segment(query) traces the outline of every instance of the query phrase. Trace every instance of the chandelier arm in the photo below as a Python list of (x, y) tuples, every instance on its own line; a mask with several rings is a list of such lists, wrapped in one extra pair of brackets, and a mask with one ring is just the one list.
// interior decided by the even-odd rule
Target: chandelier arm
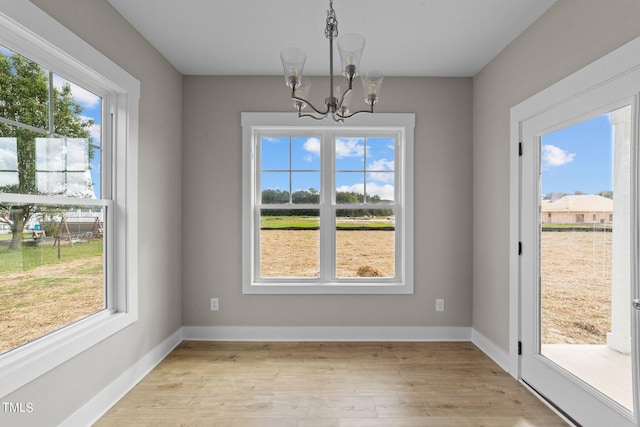
[(312, 114), (301, 114), (300, 110), (298, 113), (298, 118), (308, 117), (317, 120), (323, 120), (328, 114), (329, 113), (325, 113), (319, 117)]
[(361, 110), (345, 115), (338, 113), (336, 114), (342, 119), (344, 119), (352, 117), (357, 114), (364, 113), (374, 113), (373, 109), (373, 105), (372, 105), (370, 110)]
[(330, 111), (329, 107), (327, 105), (327, 110), (323, 112), (319, 110), (315, 107), (308, 101), (303, 98), (297, 97), (292, 95), (291, 99), (296, 101), (301, 102), (307, 105), (312, 109), (318, 114), (322, 115), (325, 117)]
[(348, 89), (343, 93), (337, 104), (338, 109), (339, 108), (343, 106), (342, 105), (346, 96), (352, 91), (352, 89), (351, 84), (350, 84)]

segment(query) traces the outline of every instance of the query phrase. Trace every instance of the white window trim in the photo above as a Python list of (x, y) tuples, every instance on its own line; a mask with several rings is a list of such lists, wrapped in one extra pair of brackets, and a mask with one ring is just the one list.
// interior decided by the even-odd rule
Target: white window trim
[[(103, 127), (111, 127), (107, 133), (113, 141), (113, 161), (118, 165), (114, 176), (107, 170), (104, 179), (112, 179), (113, 185), (111, 197), (115, 209), (106, 208), (113, 217), (115, 236), (107, 242), (108, 250), (107, 257), (111, 256), (114, 267), (113, 287), (114, 299), (110, 304), (111, 308), (89, 317), (6, 353), (0, 356), (0, 397), (7, 395), (135, 322), (138, 318), (138, 280), (137, 269), (138, 207), (137, 203), (138, 185), (137, 175), (138, 153), (137, 143), (138, 125), (138, 103), (140, 95), (140, 82), (30, 2), (21, 0), (5, 0), (0, 11), (0, 43), (44, 66), (55, 64), (55, 73), (90, 89), (97, 84), (108, 91), (107, 96), (114, 122), (103, 120)], [(66, 199), (61, 203), (68, 204), (70, 199)], [(49, 203), (56, 200), (46, 199)], [(24, 196), (16, 195), (18, 199)]]
[(347, 131), (399, 131), (404, 138), (403, 149), (398, 157), (399, 165), (396, 169), (403, 171), (406, 177), (400, 190), (400, 197), (402, 201), (401, 217), (396, 216), (396, 221), (402, 224), (401, 235), (403, 260), (396, 268), (400, 269), (397, 282), (370, 281), (357, 283), (346, 280), (339, 283), (326, 282), (319, 284), (288, 282), (256, 281), (254, 267), (255, 250), (252, 224), (254, 223), (254, 202), (253, 198), (256, 172), (253, 157), (253, 148), (257, 132), (299, 129), (306, 127), (312, 129), (336, 127), (336, 123), (329, 120), (300, 119), (293, 113), (262, 113), (244, 112), (242, 116), (243, 142), (242, 172), (243, 180), (243, 266), (242, 290), (244, 294), (410, 294), (414, 292), (413, 262), (414, 258), (413, 229), (413, 159), (415, 115), (411, 113), (379, 113), (362, 115), (351, 118), (341, 126)]

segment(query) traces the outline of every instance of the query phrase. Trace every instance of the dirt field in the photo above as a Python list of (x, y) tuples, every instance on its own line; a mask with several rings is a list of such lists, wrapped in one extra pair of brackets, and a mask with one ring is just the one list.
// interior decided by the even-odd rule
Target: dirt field
[[(261, 230), (262, 245), (261, 250), (261, 277), (317, 277), (319, 269), (319, 230)], [(389, 231), (365, 231), (361, 230), (353, 231), (345, 231), (337, 230), (336, 235), (338, 265), (336, 269), (338, 277), (356, 277), (359, 268), (365, 266), (375, 267), (385, 277), (391, 277), (395, 275), (394, 248), (394, 233)]]
[(611, 286), (612, 232), (543, 232), (541, 244), (542, 254), (541, 260), (542, 343), (565, 343), (606, 344), (606, 333), (610, 331), (611, 307)]
[(22, 273), (6, 275), (0, 278), (0, 353), (26, 343), (101, 310), (104, 304), (103, 297), (102, 257), (94, 257), (71, 261), (63, 264), (41, 266)]
[[(567, 232), (543, 232), (542, 237), (542, 321), (543, 343), (579, 343), (604, 344), (610, 327), (611, 271), (611, 233)], [(103, 306), (103, 291), (101, 257), (94, 257), (57, 265), (39, 267), (21, 274), (7, 275), (0, 278), (0, 353), (44, 335), (101, 310)], [(279, 277), (286, 276), (315, 277), (318, 271), (318, 231), (264, 230), (261, 236), (264, 243), (261, 253), (262, 265), (270, 267), (261, 272), (264, 277)], [(340, 261), (337, 267), (338, 277), (355, 277), (359, 267), (369, 266), (388, 276), (394, 276), (394, 233), (387, 231), (337, 231), (337, 250)], [(48, 284), (48, 279), (69, 278), (64, 285)]]

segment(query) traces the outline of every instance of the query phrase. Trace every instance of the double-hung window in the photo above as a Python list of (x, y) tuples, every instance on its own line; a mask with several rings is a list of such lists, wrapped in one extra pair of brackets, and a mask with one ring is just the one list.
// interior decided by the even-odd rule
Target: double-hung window
[(353, 118), (346, 124), (299, 120), (288, 114), (272, 113), (243, 113), (243, 293), (335, 293), (378, 293), (397, 294), (413, 292), (413, 242), (412, 237), (413, 215), (413, 136), (414, 116), (410, 114), (376, 114), (360, 118)]
[(139, 82), (29, 2), (9, 2), (0, 13), (0, 397), (9, 393), (137, 320), (137, 178), (137, 125)]

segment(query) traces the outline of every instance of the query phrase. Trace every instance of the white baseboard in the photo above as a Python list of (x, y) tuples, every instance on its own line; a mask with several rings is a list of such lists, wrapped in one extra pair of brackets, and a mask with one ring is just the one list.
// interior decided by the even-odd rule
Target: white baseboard
[(465, 327), (235, 327), (214, 327), (184, 326), (183, 331), (183, 339), (199, 341), (333, 341), (370, 341), (374, 342), (397, 341), (471, 341), (471, 327)]
[(475, 345), (489, 357), (505, 371), (509, 373), (509, 353), (504, 351), (483, 335), (474, 329), (472, 329), (471, 340), (474, 345)]
[(128, 392), (156, 366), (183, 340), (183, 330), (180, 328), (170, 336), (148, 353), (111, 383), (97, 395), (69, 417), (59, 426), (63, 427), (68, 427), (92, 425)]

